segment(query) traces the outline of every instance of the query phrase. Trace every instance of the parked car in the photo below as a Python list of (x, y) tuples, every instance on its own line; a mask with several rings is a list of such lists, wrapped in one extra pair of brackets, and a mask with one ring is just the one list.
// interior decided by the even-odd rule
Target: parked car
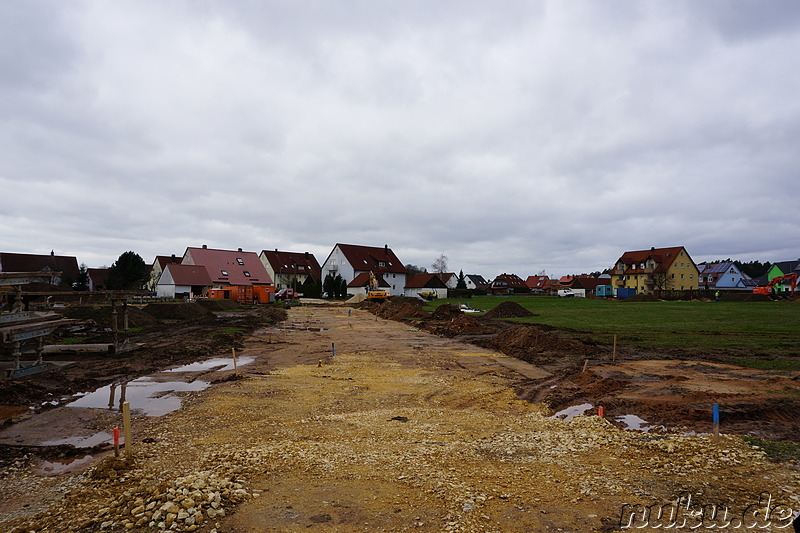
[(559, 297), (575, 297), (575, 295), (571, 289), (558, 289), (557, 293)]
[(291, 288), (286, 288), (278, 291), (275, 296), (275, 300), (289, 300), (298, 298), (299, 294), (295, 292), (295, 290)]

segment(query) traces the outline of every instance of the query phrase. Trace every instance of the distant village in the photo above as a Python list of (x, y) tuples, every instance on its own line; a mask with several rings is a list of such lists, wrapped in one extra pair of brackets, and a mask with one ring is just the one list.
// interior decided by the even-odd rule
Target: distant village
[[(158, 255), (146, 269), (138, 288), (156, 297), (184, 299), (205, 298), (226, 298), (257, 302), (272, 301), (275, 292), (288, 289), (308, 297), (358, 298), (373, 289), (384, 290), (392, 296), (422, 297), (428, 299), (472, 295), (553, 294), (558, 296), (624, 298), (637, 294), (650, 294), (666, 291), (752, 291), (757, 287), (767, 287), (774, 292), (793, 291), (800, 271), (800, 260), (764, 264), (769, 269), (757, 278), (747, 274), (733, 260), (696, 264), (683, 246), (626, 251), (605, 272), (563, 276), (555, 280), (544, 274), (522, 276), (506, 272), (489, 280), (475, 273), (433, 272), (402, 262), (389, 246), (368, 246), (337, 243), (321, 265), (313, 253), (273, 250), (252, 251), (215, 249), (206, 246), (186, 248), (183, 255)], [(21, 272), (53, 272), (50, 284), (79, 290), (98, 291), (120, 288), (109, 286), (109, 276), (118, 263), (109, 268), (87, 268), (79, 264), (76, 257), (52, 254), (46, 255), (0, 252), (0, 273)]]

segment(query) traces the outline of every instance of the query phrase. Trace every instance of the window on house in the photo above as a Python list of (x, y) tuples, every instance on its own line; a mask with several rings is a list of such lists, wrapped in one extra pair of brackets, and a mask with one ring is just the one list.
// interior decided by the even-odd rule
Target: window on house
[(237, 263), (240, 265), (244, 265), (244, 263), (243, 259), (239, 258), (236, 258)]
[(228, 271), (226, 270), (221, 270), (221, 274), (224, 276), (228, 276)]
[(690, 278), (688, 279), (693, 280), (693, 274), (690, 274)]
[(684, 279), (684, 274), (681, 274), (681, 279)]
[(245, 271), (247, 270), (243, 271), (244, 276), (249, 277), (250, 277), (250, 275), (249, 271)]
[(379, 261), (378, 264), (379, 267), (385, 267), (385, 262)]

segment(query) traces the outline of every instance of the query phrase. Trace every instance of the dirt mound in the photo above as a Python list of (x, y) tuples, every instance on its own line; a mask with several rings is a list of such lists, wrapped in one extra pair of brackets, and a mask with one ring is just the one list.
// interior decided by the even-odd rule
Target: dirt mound
[(151, 316), (160, 320), (191, 320), (204, 318), (212, 315), (213, 313), (203, 306), (195, 303), (152, 303), (145, 306), (144, 311)]
[(494, 319), (512, 318), (519, 317), (537, 316), (536, 314), (526, 309), (517, 303), (512, 301), (505, 301), (484, 315), (485, 318)]
[(239, 303), (233, 300), (217, 299), (199, 299), (194, 303), (210, 311), (214, 312), (227, 311), (241, 308)]
[(482, 325), (477, 319), (461, 314), (444, 324), (437, 324), (429, 323), (423, 328), (432, 333), (448, 337), (452, 337), (462, 335), (480, 335), (490, 333), (494, 330)]
[(450, 320), (454, 319), (463, 315), (459, 308), (452, 304), (447, 303), (440, 306), (432, 313), (431, 318), (433, 320)]
[(495, 348), (505, 354), (528, 362), (541, 362), (551, 360), (557, 355), (589, 355), (596, 352), (595, 347), (570, 340), (561, 338), (554, 334), (529, 326), (516, 326), (503, 331), (485, 343), (489, 347)]
[[(84, 320), (93, 320), (98, 326), (105, 327), (112, 327), (112, 311), (110, 303), (103, 305), (70, 305), (59, 312), (66, 318)], [(152, 326), (158, 324), (157, 319), (140, 308), (132, 306), (128, 306), (129, 327), (143, 327)], [(117, 309), (118, 324), (121, 328), (123, 316), (122, 307), (118, 305)]]
[(420, 305), (416, 303), (410, 298), (398, 298), (383, 303), (375, 310), (376, 314), (382, 318), (394, 320), (399, 320), (419, 318), (426, 318), (430, 317), (431, 313), (422, 309)]

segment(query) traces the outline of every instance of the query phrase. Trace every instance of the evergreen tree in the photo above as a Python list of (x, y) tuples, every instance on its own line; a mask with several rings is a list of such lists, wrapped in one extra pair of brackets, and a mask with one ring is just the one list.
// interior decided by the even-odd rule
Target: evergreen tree
[(325, 278), (322, 284), (322, 289), (324, 293), (326, 293), (328, 298), (335, 298), (336, 284), (336, 277), (332, 273), (328, 273)]
[(463, 274), (463, 270), (460, 270), (458, 275), (456, 289), (467, 289), (467, 287), (465, 279), (465, 275)]
[(73, 285), (73, 289), (77, 291), (86, 291), (89, 289), (88, 278), (88, 269), (86, 263), (81, 263), (78, 274), (77, 281)]
[(133, 251), (127, 251), (122, 254), (114, 264), (110, 267), (106, 287), (111, 290), (141, 290), (149, 278), (149, 268), (141, 257)]

